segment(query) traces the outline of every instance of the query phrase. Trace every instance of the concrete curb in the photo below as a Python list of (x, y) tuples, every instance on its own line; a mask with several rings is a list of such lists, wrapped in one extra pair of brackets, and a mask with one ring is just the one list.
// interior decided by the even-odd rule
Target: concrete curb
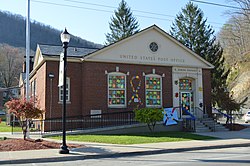
[[(40, 158), (25, 159), (5, 160), (0, 161), (0, 165), (5, 164), (19, 164), (40, 163), (46, 163), (61, 162), (79, 160), (94, 159), (111, 158), (128, 157), (133, 156), (150, 155), (159, 154), (170, 153), (174, 153), (192, 151), (202, 150), (215, 149), (228, 148), (243, 147), (250, 146), (250, 143), (238, 143), (240, 144), (222, 145), (208, 146), (204, 146), (189, 148), (175, 148), (165, 149), (146, 151), (123, 152), (104, 154), (88, 154), (73, 152), (71, 150), (70, 154), (62, 155), (56, 154), (55, 156)], [(0, 152), (0, 154), (2, 153), (4, 152)]]

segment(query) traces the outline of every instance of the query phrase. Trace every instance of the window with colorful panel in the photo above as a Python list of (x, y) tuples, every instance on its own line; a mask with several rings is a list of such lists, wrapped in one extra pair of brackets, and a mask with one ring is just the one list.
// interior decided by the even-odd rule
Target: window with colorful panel
[(151, 107), (161, 107), (162, 105), (162, 80), (161, 76), (155, 75), (149, 75), (145, 77), (145, 81), (146, 97), (146, 106)]
[(188, 79), (180, 79), (179, 82), (179, 89), (182, 90), (192, 90), (192, 80)]
[(122, 74), (115, 73), (117, 74), (109, 74), (108, 77), (108, 106), (111, 107), (125, 107), (126, 105), (126, 75), (121, 73)]

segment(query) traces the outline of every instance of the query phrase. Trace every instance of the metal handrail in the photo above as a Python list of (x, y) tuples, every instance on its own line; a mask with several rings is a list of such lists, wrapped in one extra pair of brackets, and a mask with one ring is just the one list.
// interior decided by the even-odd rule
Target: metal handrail
[(222, 115), (227, 118), (232, 119), (233, 119), (233, 117), (229, 115), (224, 113), (220, 110), (215, 108), (212, 108)]
[(196, 129), (196, 125), (195, 124), (196, 118), (193, 114), (189, 112), (184, 108), (183, 110), (185, 113), (186, 114), (190, 116), (191, 117), (187, 117), (183, 118), (187, 129), (193, 131), (197, 130)]
[(185, 109), (182, 110), (186, 113), (186, 114), (190, 116), (190, 118), (184, 118), (187, 119), (196, 120), (196, 117), (191, 113)]
[(203, 110), (199, 107), (194, 107), (195, 113), (194, 113), (196, 117), (196, 119), (200, 119), (204, 118), (204, 114)]
[(233, 116), (231, 116), (225, 113), (218, 109), (214, 108), (212, 109), (216, 110), (220, 115), (222, 115), (227, 118), (226, 123), (227, 125), (228, 123), (228, 121), (231, 126), (231, 131), (233, 127), (233, 122), (234, 124), (233, 120), (234, 120)]

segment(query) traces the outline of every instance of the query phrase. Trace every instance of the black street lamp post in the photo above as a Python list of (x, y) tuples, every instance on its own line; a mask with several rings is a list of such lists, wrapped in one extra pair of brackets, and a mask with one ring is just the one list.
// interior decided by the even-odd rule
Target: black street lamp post
[(69, 152), (68, 148), (66, 144), (66, 80), (67, 62), (67, 52), (68, 44), (70, 39), (70, 35), (65, 28), (64, 32), (62, 33), (61, 34), (61, 40), (63, 44), (64, 52), (64, 56), (63, 60), (64, 66), (63, 83), (63, 106), (62, 123), (62, 144), (61, 148), (59, 152), (61, 154), (68, 154)]

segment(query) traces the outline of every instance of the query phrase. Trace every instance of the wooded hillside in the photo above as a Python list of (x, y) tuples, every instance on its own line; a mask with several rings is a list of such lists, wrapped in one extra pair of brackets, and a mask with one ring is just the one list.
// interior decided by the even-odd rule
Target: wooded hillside
[[(22, 70), (22, 66), (24, 59), (25, 54), (26, 38), (26, 23), (25, 18), (19, 15), (15, 15), (8, 12), (4, 12), (0, 11), (0, 87), (10, 87), (18, 85), (19, 74)], [(31, 42), (30, 40), (31, 48), (31, 56), (34, 56), (34, 53), (38, 44), (43, 44), (62, 45), (60, 40), (60, 36), (61, 32), (47, 25), (34, 21), (32, 21), (30, 25), (30, 30), (31, 30), (30, 34)], [(95, 48), (101, 48), (102, 45), (87, 41), (78, 37), (72, 36), (70, 42), (70, 46), (84, 47)]]
[(223, 55), (225, 59), (225, 64), (230, 71), (228, 78), (228, 89), (233, 97), (236, 101), (241, 102), (245, 101), (243, 107), (250, 108), (250, 0), (232, 0), (236, 5), (240, 6), (240, 9), (231, 10), (229, 13), (231, 17), (222, 28), (219, 34), (219, 40), (223, 47), (224, 51)]
[[(12, 46), (17, 47), (25, 47), (25, 41), (26, 31), (25, 26), (26, 28), (26, 23), (25, 18), (19, 15), (14, 15), (8, 12), (4, 12), (0, 11), (0, 43), (5, 43)], [(32, 21), (30, 25), (30, 29), (31, 39), (30, 43), (31, 45), (31, 49), (34, 50), (36, 49), (37, 43), (50, 44), (57, 45), (61, 45), (60, 36), (60, 31), (53, 28), (47, 25), (34, 21)], [(100, 44), (96, 44), (80, 38), (78, 37), (72, 37), (70, 43), (71, 46), (88, 47), (100, 48), (101, 46)]]

